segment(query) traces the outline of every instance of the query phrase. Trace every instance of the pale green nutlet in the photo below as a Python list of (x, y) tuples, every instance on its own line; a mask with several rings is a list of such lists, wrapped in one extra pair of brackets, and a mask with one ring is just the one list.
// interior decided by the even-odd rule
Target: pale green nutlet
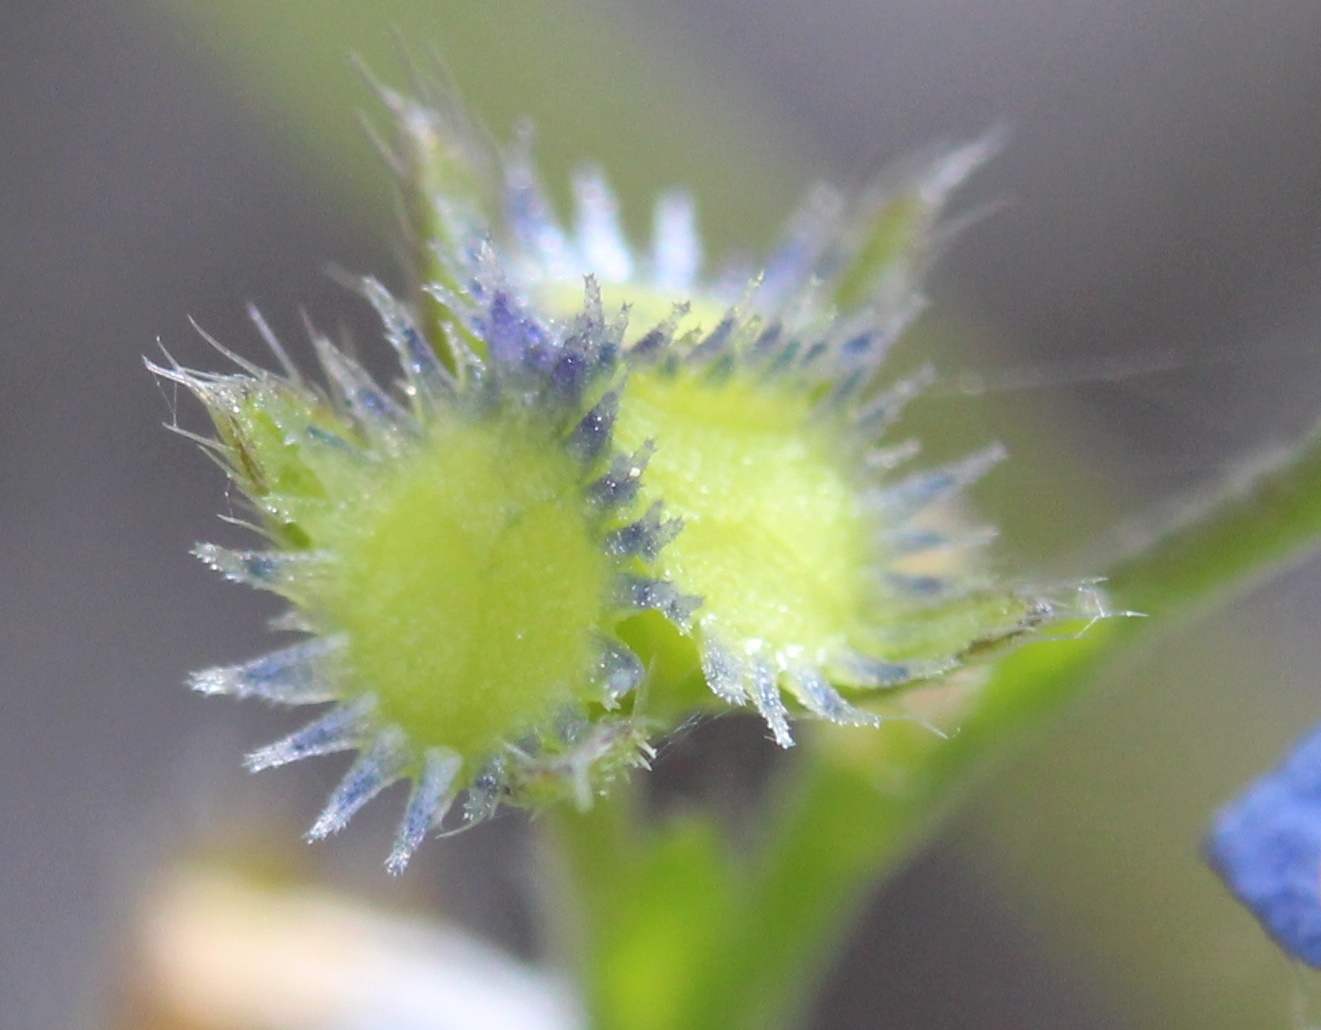
[(374, 795), (401, 777), (415, 782), (389, 864), (397, 872), (463, 793), (466, 824), (488, 816), (500, 802), (541, 803), (566, 794), (584, 806), (628, 766), (645, 762), (651, 752), (630, 696), (644, 676), (642, 663), (614, 632), (621, 619), (651, 609), (683, 628), (696, 604), (647, 568), (678, 526), (654, 505), (642, 510), (637, 497), (649, 446), (624, 454), (613, 444), (611, 431), (622, 383), (619, 342), (592, 293), (570, 332), (543, 337), (537, 324), (503, 303), (488, 338), (511, 343), (481, 356), (455, 349), (447, 366), (398, 301), (369, 279), (361, 287), (379, 310), (405, 373), (398, 393), (382, 389), (324, 337), (313, 338), (331, 388), (329, 400), (288, 368), (282, 377), (248, 365), (238, 374), (188, 372), (172, 362), (155, 373), (189, 388), (206, 406), (218, 435), (208, 443), (254, 508), (272, 549), (239, 553), (204, 544), (197, 554), (227, 577), (282, 594), (294, 605), (286, 626), (312, 636), (256, 661), (197, 673), (192, 684), (201, 692), (260, 697), (285, 704), (335, 703), (318, 721), (248, 758), (254, 770), (350, 748), (361, 753), (309, 835), (316, 838), (337, 830)]
[[(524, 145), (504, 154), (483, 140), (446, 92), (422, 102), (382, 90), (398, 128), (389, 157), (409, 193), (421, 270), (413, 299), (402, 303), (369, 278), (360, 287), (379, 313), (404, 375), (386, 389), (323, 337), (313, 337), (331, 392), (307, 385), (258, 318), (285, 374), (245, 365), (228, 375), (155, 367), (202, 399), (217, 430), (211, 447), (253, 507), (271, 549), (239, 553), (204, 544), (197, 553), (227, 577), (280, 593), (293, 604), (285, 625), (306, 638), (263, 659), (196, 674), (197, 690), (332, 707), (307, 728), (249, 757), (253, 769), (344, 749), (360, 753), (310, 835), (333, 833), (385, 785), (408, 778), (414, 786), (388, 865), (397, 872), (462, 795), (465, 825), (481, 820), (502, 802), (534, 806), (566, 796), (585, 806), (631, 765), (646, 764), (650, 740), (693, 706), (754, 706), (783, 747), (798, 713), (865, 727), (902, 713), (903, 687), (937, 678), (979, 653), (1078, 609), (976, 572), (962, 548), (978, 534), (945, 530), (953, 500), (1002, 456), (996, 447), (947, 466), (900, 474), (915, 448), (880, 441), (924, 377), (882, 383), (879, 370), (888, 346), (922, 308), (918, 288), (946, 196), (986, 154), (987, 141), (953, 150), (850, 201), (820, 190), (792, 223), (780, 251), (737, 289), (705, 277), (691, 199), (670, 193), (658, 205), (653, 250), (636, 254), (620, 232), (615, 201), (599, 173), (578, 177), (576, 229), (564, 231), (545, 202)], [(710, 688), (705, 700), (679, 693), (670, 660), (677, 649)], [(933, 575), (930, 554), (956, 555)]]

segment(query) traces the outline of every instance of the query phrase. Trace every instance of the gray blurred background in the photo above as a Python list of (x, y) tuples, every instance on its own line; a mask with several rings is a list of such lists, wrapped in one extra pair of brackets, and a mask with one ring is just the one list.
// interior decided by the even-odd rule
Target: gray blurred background
[[(158, 337), (188, 362), (211, 362), (186, 317), (250, 354), (256, 350), (242, 307), (255, 300), (282, 334), (296, 338), (300, 305), (328, 327), (371, 325), (323, 271), (331, 263), (398, 281), (387, 185), (353, 119), (372, 103), (345, 58), (354, 49), (392, 76), (390, 30), (441, 46), (463, 90), (502, 137), (519, 113), (537, 118), (547, 165), (557, 177), (579, 156), (602, 160), (619, 183), (635, 226), (657, 187), (689, 184), (711, 216), (711, 249), (768, 240), (800, 190), (821, 175), (848, 185), (931, 139), (968, 137), (1001, 120), (1012, 127), (1007, 148), (968, 188), (965, 203), (1002, 205), (955, 245), (932, 284), (939, 314), (922, 331), (947, 377), (915, 418), (959, 426), (948, 447), (999, 435), (1016, 455), (983, 498), (1008, 528), (1005, 548), (1048, 574), (1085, 573), (1122, 521), (1207, 480), (1253, 449), (1296, 434), (1321, 410), (1321, 11), (1315, 0), (868, 0), (700, 0), (461, 3), (290, 3), (7, 0), (0, 28), (0, 884), (0, 1009), (5, 1027), (111, 1026), (133, 964), (134, 918), (162, 870), (180, 856), (278, 839), (300, 871), (400, 907), (434, 906), (517, 949), (530, 946), (520, 821), (512, 818), (436, 847), (402, 885), (387, 882), (378, 865), (391, 811), (376, 805), (337, 843), (304, 850), (296, 837), (339, 770), (334, 764), (246, 778), (238, 757), (290, 725), (279, 713), (190, 697), (180, 684), (189, 669), (258, 652), (271, 609), (208, 575), (186, 552), (196, 539), (242, 540), (214, 517), (227, 506), (222, 478), (190, 445), (160, 428), (170, 404), (140, 365)], [(874, 901), (821, 1000), (818, 1028), (1286, 1028), (1296, 981), (1200, 866), (1197, 840), (1209, 812), (1321, 714), (1316, 568), (1303, 568), (1139, 656), (977, 796), (935, 848)]]

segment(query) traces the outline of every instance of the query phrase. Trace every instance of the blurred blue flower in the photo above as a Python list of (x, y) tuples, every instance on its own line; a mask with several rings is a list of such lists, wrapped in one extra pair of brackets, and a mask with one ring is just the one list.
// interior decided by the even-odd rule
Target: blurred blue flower
[(1248, 790), (1218, 812), (1207, 841), (1207, 859), (1239, 901), (1248, 907), (1275, 941), (1288, 953), (1315, 967), (1321, 967), (1321, 726), (1314, 728), (1278, 767), (1256, 781)]

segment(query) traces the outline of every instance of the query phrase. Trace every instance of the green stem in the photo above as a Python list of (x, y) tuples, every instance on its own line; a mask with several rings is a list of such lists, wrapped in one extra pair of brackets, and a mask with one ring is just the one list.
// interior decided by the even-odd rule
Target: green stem
[(1164, 617), (1206, 606), (1237, 590), (1245, 589), (1304, 557), (1312, 550), (1321, 531), (1321, 422), (1292, 447), (1262, 454), (1231, 471), (1212, 491), (1177, 510), (1173, 517), (1154, 527), (1134, 530), (1127, 555), (1111, 567), (1106, 588), (1119, 605)]

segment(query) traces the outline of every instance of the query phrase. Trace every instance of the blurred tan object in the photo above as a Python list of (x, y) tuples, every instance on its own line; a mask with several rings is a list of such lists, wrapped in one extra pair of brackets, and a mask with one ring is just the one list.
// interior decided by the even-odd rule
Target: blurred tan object
[(141, 1008), (133, 1026), (175, 1030), (573, 1030), (585, 1024), (563, 983), (455, 929), (383, 913), (346, 897), (308, 887), (277, 889), (256, 886), (230, 873), (193, 869), (175, 876), (156, 896), (146, 918), (140, 992)]

